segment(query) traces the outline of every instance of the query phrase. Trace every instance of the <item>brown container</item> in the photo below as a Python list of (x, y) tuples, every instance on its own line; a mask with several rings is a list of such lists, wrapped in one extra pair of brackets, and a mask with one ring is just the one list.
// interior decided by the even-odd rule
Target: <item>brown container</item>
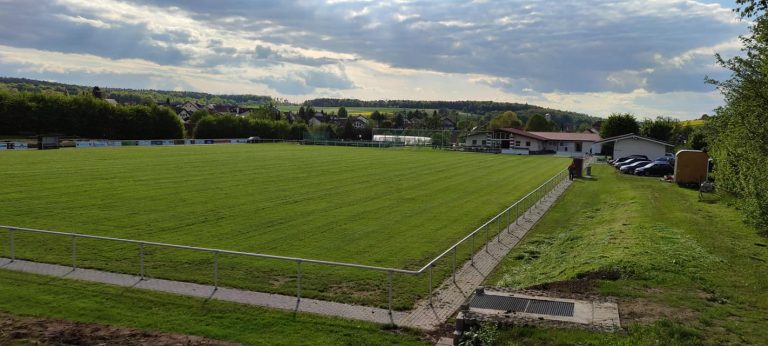
[(575, 166), (575, 174), (574, 176), (578, 178), (582, 178), (583, 177), (584, 159), (582, 158), (573, 158), (573, 162)]
[(676, 183), (681, 184), (699, 184), (707, 180), (708, 172), (708, 161), (709, 157), (707, 153), (699, 150), (679, 150), (675, 157), (674, 178)]

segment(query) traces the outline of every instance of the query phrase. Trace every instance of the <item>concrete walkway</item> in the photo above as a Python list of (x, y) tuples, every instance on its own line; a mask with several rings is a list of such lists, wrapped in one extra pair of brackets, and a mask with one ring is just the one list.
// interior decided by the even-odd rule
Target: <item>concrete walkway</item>
[(500, 237), (492, 239), (488, 244), (487, 250), (481, 250), (474, 255), (474, 265), (471, 260), (466, 262), (461, 269), (457, 269), (455, 283), (452, 276), (449, 276), (434, 293), (431, 305), (429, 297), (417, 303), (415, 308), (403, 320), (398, 320), (398, 324), (424, 330), (434, 330), (449, 319), (469, 297), (472, 293), (496, 267), (507, 254), (525, 235), (566, 190), (572, 182), (566, 180), (526, 213), (503, 230)]
[(72, 267), (19, 260), (12, 261), (7, 258), (0, 258), (0, 269), (60, 277), (170, 293), (209, 299), (214, 299), (265, 307), (310, 313), (385, 324), (389, 323), (426, 330), (434, 330), (451, 317), (466, 300), (474, 289), (482, 284), (485, 278), (532, 227), (567, 188), (571, 183), (567, 181), (557, 187), (524, 215), (503, 230), (500, 237), (495, 237), (488, 243), (487, 250), (483, 249), (474, 255), (474, 264), (468, 260), (456, 273), (456, 282), (451, 275), (436, 289), (431, 306), (429, 298), (417, 302), (415, 309), (409, 312), (393, 312), (391, 316), (388, 310), (377, 308), (304, 298), (297, 302), (296, 296), (290, 296), (235, 289), (177, 281), (152, 278), (141, 280), (139, 276), (88, 269), (73, 269)]
[(190, 296), (207, 299), (213, 299), (279, 309), (311, 313), (386, 324), (405, 318), (406, 313), (394, 311), (391, 318), (388, 310), (376, 308), (303, 298), (298, 303), (295, 296), (289, 296), (242, 290), (184, 282), (150, 278), (142, 280), (138, 276), (87, 269), (73, 269), (72, 267), (19, 260), (12, 261), (7, 258), (0, 258), (0, 268), (9, 270), (115, 285)]

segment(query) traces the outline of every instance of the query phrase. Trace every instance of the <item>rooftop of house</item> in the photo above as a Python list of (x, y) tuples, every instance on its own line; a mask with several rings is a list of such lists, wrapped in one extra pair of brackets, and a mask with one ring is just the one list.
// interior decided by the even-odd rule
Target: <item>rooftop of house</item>
[(498, 130), (517, 135), (545, 141), (588, 141), (595, 142), (600, 140), (600, 136), (595, 133), (557, 132), (548, 132), (530, 131), (532, 132), (514, 128), (502, 128)]
[(530, 132), (530, 133), (549, 139), (547, 140), (564, 141), (591, 141), (595, 142), (601, 139), (599, 135), (595, 133), (591, 133), (559, 132)]
[(672, 144), (652, 138), (642, 136), (632, 133), (628, 134), (603, 139), (597, 142), (598, 143), (615, 142), (623, 140), (631, 139), (636, 140), (642, 140), (659, 144), (667, 146), (674, 146)]

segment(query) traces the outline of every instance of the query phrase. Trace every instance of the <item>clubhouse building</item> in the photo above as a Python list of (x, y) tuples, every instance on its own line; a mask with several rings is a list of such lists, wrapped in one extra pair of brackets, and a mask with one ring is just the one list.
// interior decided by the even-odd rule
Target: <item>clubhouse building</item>
[(601, 140), (599, 135), (590, 131), (578, 133), (568, 132), (531, 132), (513, 128), (503, 128), (490, 132), (476, 133), (465, 137), (464, 146), (468, 148), (481, 148), (494, 149), (502, 153), (523, 155), (534, 154), (553, 154), (561, 156), (582, 156), (586, 154), (596, 154), (600, 152), (601, 145), (595, 143)]

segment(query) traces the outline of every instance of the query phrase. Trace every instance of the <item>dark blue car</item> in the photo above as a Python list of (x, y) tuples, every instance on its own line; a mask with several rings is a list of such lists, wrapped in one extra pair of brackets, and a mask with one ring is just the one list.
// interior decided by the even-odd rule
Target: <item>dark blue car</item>
[(634, 174), (640, 176), (661, 176), (673, 174), (674, 170), (674, 167), (668, 163), (664, 162), (659, 162), (655, 161), (648, 164), (644, 166), (635, 169)]

